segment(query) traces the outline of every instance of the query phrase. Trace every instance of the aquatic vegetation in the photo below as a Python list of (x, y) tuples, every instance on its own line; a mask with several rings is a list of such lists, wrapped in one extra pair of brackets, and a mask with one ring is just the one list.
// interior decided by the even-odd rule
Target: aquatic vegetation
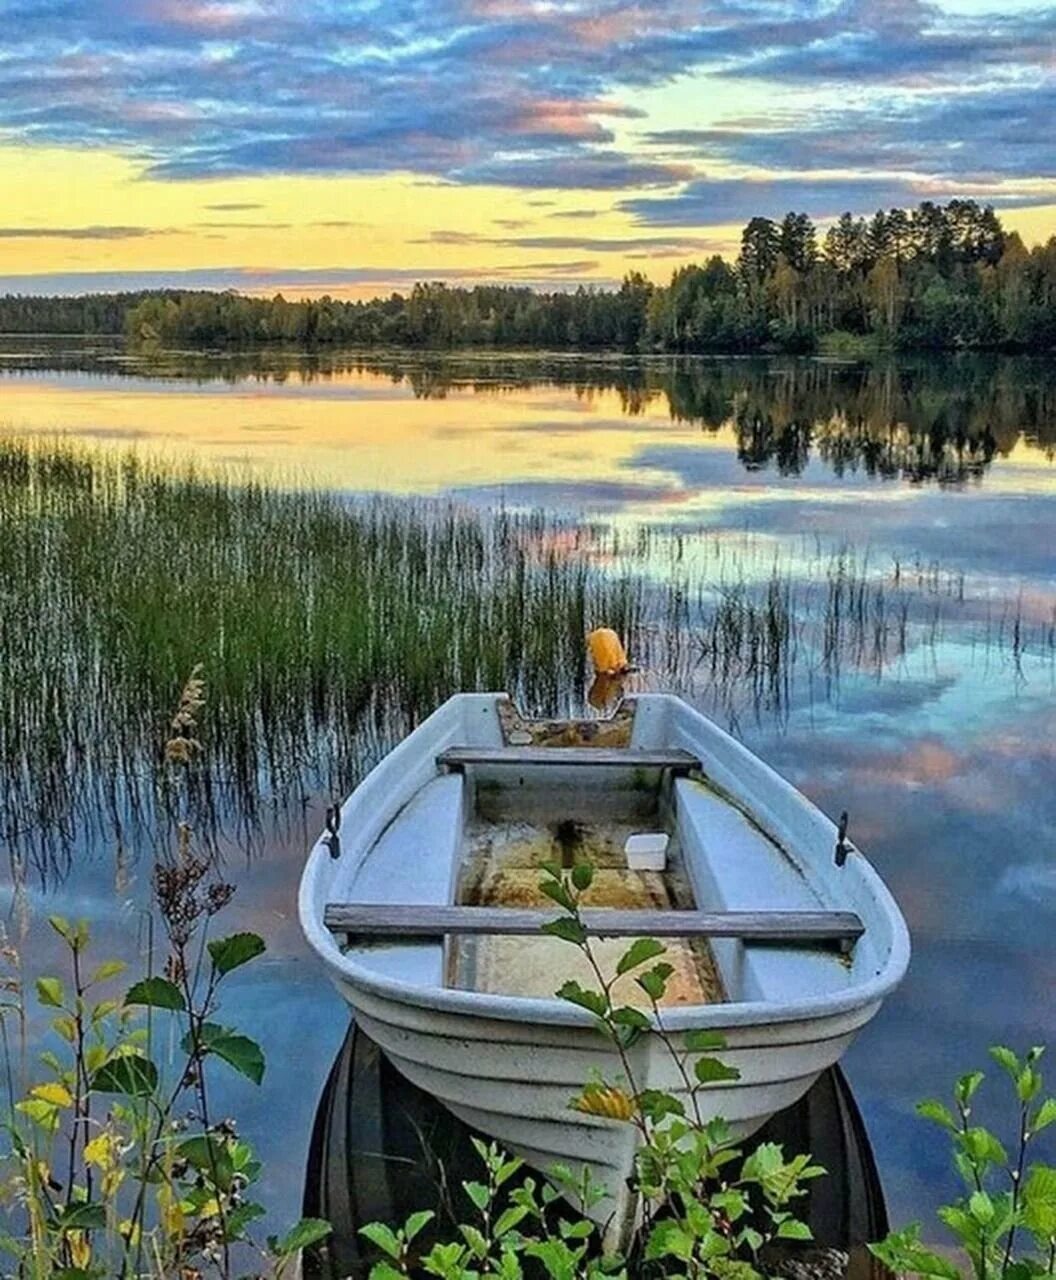
[[(161, 973), (148, 953), (146, 974), (117, 996), (112, 987), (127, 967), (117, 960), (91, 965), (88, 924), (52, 915), (49, 924), (65, 945), (69, 974), (35, 976), (35, 998), (50, 1018), (49, 1046), (32, 1067), (27, 1063), (24, 979), (16, 949), (3, 949), (7, 967), (0, 1006), (7, 1083), (0, 1192), (8, 1216), (0, 1247), (13, 1261), (15, 1275), (36, 1280), (93, 1280), (215, 1276), (230, 1280), (248, 1259), (280, 1280), (302, 1249), (325, 1238), (329, 1224), (307, 1218), (263, 1247), (253, 1243), (249, 1226), (265, 1212), (252, 1197), (262, 1166), (232, 1120), (213, 1115), (207, 1081), (218, 1066), (232, 1070), (259, 1086), (266, 1072), (263, 1051), (248, 1035), (218, 1022), (220, 997), (229, 975), (264, 953), (264, 939), (248, 931), (209, 939), (209, 925), (234, 893), (195, 846), (187, 809), (178, 828), (176, 847), (154, 869), (154, 897), (168, 947)], [(204, 686), (197, 671), (186, 684), (164, 751), (176, 788), (185, 789), (196, 717), (204, 704)], [(7, 1027), (15, 1020), (23, 1049), (15, 1066)]]
[(744, 716), (787, 716), (791, 707), (834, 695), (847, 675), (874, 678), (941, 644), (950, 621), (973, 628), (980, 650), (995, 650), (1015, 663), (1024, 653), (1056, 654), (1056, 619), (1018, 602), (980, 596), (957, 574), (928, 563), (874, 563), (862, 552), (805, 538), (782, 542), (740, 532), (585, 524), (535, 512), (479, 512), (442, 500), (352, 499), (339, 493), (283, 489), (136, 455), (10, 436), (0, 440), (0, 827), (20, 893), (30, 873), (59, 874), (77, 849), (115, 847), (126, 861), (147, 845), (159, 819), (176, 820), (152, 708), (172, 699), (171, 672), (207, 662), (212, 696), (200, 715), (212, 749), (194, 784), (203, 841), (222, 826), (249, 847), (263, 818), (295, 823), (310, 798), (343, 796), (381, 755), (452, 691), (508, 689), (530, 714), (559, 715), (582, 711), (588, 679), (584, 637), (600, 623), (623, 635), (637, 672), (623, 687), (684, 691), (735, 727)]

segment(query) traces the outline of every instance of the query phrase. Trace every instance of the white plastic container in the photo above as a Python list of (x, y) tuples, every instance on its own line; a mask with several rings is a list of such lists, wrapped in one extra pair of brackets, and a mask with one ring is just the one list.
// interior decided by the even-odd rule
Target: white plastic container
[(627, 838), (624, 849), (629, 870), (638, 871), (663, 871), (666, 867), (669, 836), (665, 833), (643, 833), (631, 835)]

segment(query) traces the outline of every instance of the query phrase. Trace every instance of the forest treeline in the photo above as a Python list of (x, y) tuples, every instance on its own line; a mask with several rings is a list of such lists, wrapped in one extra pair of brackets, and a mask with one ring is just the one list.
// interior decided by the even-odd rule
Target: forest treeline
[(408, 293), (361, 301), (261, 299), (232, 292), (168, 291), (64, 298), (0, 297), (0, 331), (126, 334), (133, 340), (200, 345), (239, 345), (266, 342), (444, 347), (481, 346), (676, 352), (813, 351), (823, 341), (895, 349), (962, 349), (1051, 350), (1056, 348), (1056, 236), (1029, 250), (1017, 233), (1007, 231), (992, 208), (957, 199), (944, 206), (924, 201), (916, 210), (890, 209), (867, 219), (845, 214), (821, 235), (807, 214), (789, 213), (782, 221), (754, 217), (744, 229), (736, 262), (715, 256), (704, 264), (678, 268), (667, 286), (655, 286), (637, 271), (627, 275), (618, 289), (546, 293), (515, 286), (452, 287), (441, 283), (419, 283)]

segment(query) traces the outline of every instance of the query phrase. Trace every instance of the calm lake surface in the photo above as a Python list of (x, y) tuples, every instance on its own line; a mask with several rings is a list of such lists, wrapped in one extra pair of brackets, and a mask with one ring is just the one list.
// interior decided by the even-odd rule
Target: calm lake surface
[[(636, 360), (587, 356), (374, 354), (130, 355), (115, 345), (0, 338), (0, 427), (18, 432), (58, 433), (300, 486), (452, 498), (471, 507), (549, 508), (628, 532), (650, 525), (678, 549), (652, 569), (664, 573), (721, 543), (746, 579), (764, 583), (778, 563), (809, 599), (820, 568), (844, 554), (885, 589), (913, 592), (916, 623), (898, 645), (887, 642), (898, 620), (877, 617), (874, 593), (857, 640), (839, 655), (803, 652), (780, 689), (717, 675), (684, 644), (668, 662), (662, 642), (639, 680), (644, 687), (676, 687), (725, 723), (832, 816), (849, 809), (852, 834), (899, 898), (914, 937), (911, 975), (852, 1050), (845, 1065), (872, 1135), (895, 1222), (920, 1217), (950, 1189), (941, 1137), (912, 1115), (916, 1099), (946, 1092), (955, 1074), (983, 1063), (987, 1045), (1056, 1042), (1056, 371), (1051, 360), (922, 356), (874, 363), (779, 359)], [(283, 1220), (297, 1217), (311, 1117), (346, 1026), (346, 1010), (302, 945), (294, 908), (297, 881), (323, 796), (302, 798), (257, 833), (250, 855), (233, 836), (225, 850), (229, 875), (240, 886), (225, 923), (265, 934), (269, 957), (234, 983), (226, 1014), (262, 1039), (269, 1063), (263, 1092), (236, 1085), (228, 1101), (265, 1159), (263, 1198)], [(133, 955), (149, 895), (149, 856), (125, 857), (110, 840), (85, 837), (65, 876), (33, 875), (27, 887), (29, 969), (39, 974), (58, 958), (41, 917), (54, 910), (91, 919), (101, 953)]]

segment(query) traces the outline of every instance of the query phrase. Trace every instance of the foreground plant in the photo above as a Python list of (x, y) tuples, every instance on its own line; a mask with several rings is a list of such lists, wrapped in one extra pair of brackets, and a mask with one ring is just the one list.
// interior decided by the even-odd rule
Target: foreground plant
[[(327, 1223), (307, 1219), (261, 1248), (252, 1241), (248, 1227), (265, 1212), (251, 1194), (261, 1165), (231, 1119), (218, 1119), (210, 1108), (211, 1074), (216, 1063), (260, 1085), (266, 1068), (261, 1048), (250, 1037), (218, 1021), (220, 993), (229, 975), (265, 952), (264, 940), (250, 932), (209, 939), (210, 921), (230, 900), (234, 888), (213, 877), (209, 860), (196, 854), (186, 812), (178, 824), (176, 847), (154, 870), (154, 894), (168, 944), (163, 973), (149, 972), (117, 996), (112, 988), (127, 966), (118, 960), (91, 965), (88, 925), (53, 915), (48, 922), (65, 944), (67, 975), (39, 977), (35, 983), (37, 1002), (50, 1012), (56, 1048), (43, 1051), (20, 1097), (15, 1097), (14, 1071), (8, 1058), (9, 1110), (5, 1126), (10, 1143), (2, 1189), (10, 1216), (19, 1223), (0, 1243), (13, 1262), (13, 1275), (33, 1280), (92, 1280), (99, 1278), (233, 1276), (236, 1252), (281, 1277), (301, 1250), (329, 1233)], [(194, 733), (205, 690), (197, 670), (185, 686), (164, 755), (170, 769), (187, 769), (201, 748)], [(9, 980), (3, 1013), (25, 1019), (21, 982)]]
[[(1028, 1164), (1028, 1154), (1038, 1134), (1056, 1122), (1056, 1098), (1043, 1096), (1043, 1078), (1038, 1067), (1044, 1048), (1032, 1047), (1022, 1059), (1006, 1046), (994, 1046), (989, 1052), (1011, 1083), (1015, 1101), (1015, 1139), (1010, 1152), (993, 1132), (973, 1122), (973, 1103), (985, 1077), (980, 1070), (962, 1076), (955, 1084), (952, 1107), (934, 1099), (918, 1104), (918, 1114), (940, 1126), (949, 1135), (955, 1168), (965, 1191), (957, 1200), (939, 1209), (938, 1216), (966, 1256), (976, 1280), (1023, 1280), (1056, 1275), (1056, 1167), (1038, 1162)], [(943, 1280), (962, 1280), (962, 1270), (951, 1260), (923, 1245), (921, 1224), (912, 1224), (870, 1248), (892, 1271)]]
[[(636, 940), (619, 960), (611, 978), (599, 965), (580, 915), (581, 900), (593, 881), (593, 866), (584, 862), (566, 870), (556, 864), (546, 866), (540, 888), (564, 913), (543, 929), (581, 950), (598, 982), (592, 989), (568, 980), (556, 994), (593, 1014), (597, 1029), (614, 1047), (621, 1070), (617, 1078), (595, 1077), (570, 1102), (572, 1109), (604, 1119), (634, 1125), (640, 1134), (635, 1176), (642, 1203), (643, 1227), (632, 1274), (650, 1273), (719, 1280), (754, 1280), (764, 1274), (766, 1249), (776, 1241), (810, 1241), (811, 1230), (793, 1211), (794, 1203), (824, 1170), (804, 1154), (787, 1161), (781, 1146), (765, 1142), (745, 1158), (723, 1120), (709, 1117), (700, 1095), (707, 1087), (737, 1079), (739, 1073), (714, 1055), (726, 1047), (722, 1036), (708, 1031), (691, 1032), (678, 1041), (664, 1029), (661, 1006), (673, 967), (663, 959), (665, 946), (651, 937)], [(526, 1178), (502, 1191), (522, 1166), (494, 1145), (476, 1144), (489, 1180), (462, 1184), (480, 1220), (457, 1226), (458, 1238), (417, 1253), (414, 1242), (432, 1221), (432, 1213), (414, 1214), (399, 1232), (373, 1223), (362, 1232), (387, 1255), (371, 1272), (371, 1280), (422, 1273), (452, 1280), (492, 1277), (517, 1280), (534, 1264), (553, 1280), (592, 1280), (603, 1275), (627, 1277), (627, 1261), (604, 1255), (601, 1230), (586, 1214), (606, 1198), (606, 1191), (564, 1167), (551, 1170), (548, 1184)], [(646, 1033), (659, 1034), (675, 1066), (683, 1095), (638, 1086), (629, 1050)], [(616, 982), (630, 975), (647, 998), (651, 1014), (616, 999)], [(568, 1203), (576, 1204), (582, 1217), (565, 1218)]]

